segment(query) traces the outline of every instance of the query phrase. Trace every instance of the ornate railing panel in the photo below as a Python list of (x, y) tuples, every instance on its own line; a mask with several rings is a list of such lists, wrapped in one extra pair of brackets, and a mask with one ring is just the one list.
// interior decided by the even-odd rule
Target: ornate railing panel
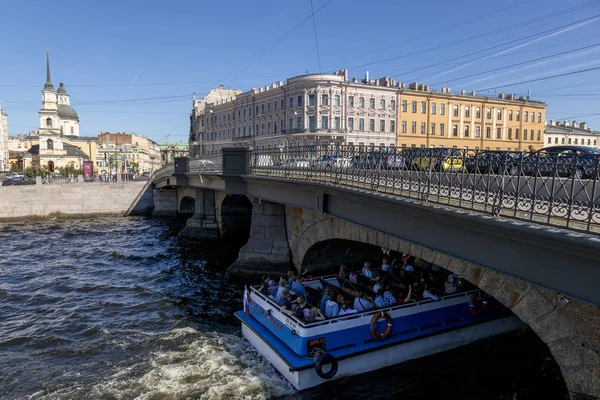
[(585, 232), (600, 233), (600, 151), (584, 147), (580, 151), (570, 150), (523, 153), (503, 151), (487, 151), (434, 148), (355, 147), (342, 146), (338, 147), (306, 147), (279, 149), (255, 150), (250, 157), (252, 175), (325, 182), (333, 184), (370, 190), (507, 217), (535, 222)]

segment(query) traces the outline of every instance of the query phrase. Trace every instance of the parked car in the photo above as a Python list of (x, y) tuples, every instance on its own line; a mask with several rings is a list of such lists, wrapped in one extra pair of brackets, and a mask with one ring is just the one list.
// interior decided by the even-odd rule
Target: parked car
[(413, 168), (422, 170), (445, 171), (455, 171), (463, 169), (463, 156), (461, 151), (454, 148), (421, 148), (412, 159), (412, 164)]
[(345, 157), (334, 155), (326, 154), (316, 159), (311, 161), (311, 166), (321, 168), (349, 168), (352, 164), (353, 159), (350, 157)]
[(307, 168), (311, 165), (310, 164), (309, 160), (305, 159), (288, 159), (283, 161), (281, 165), (282, 167), (293, 168)]
[(465, 170), (471, 173), (491, 173), (500, 174), (505, 173), (509, 175), (514, 175), (518, 174), (519, 170), (518, 162), (521, 156), (521, 153), (504, 150), (484, 150), (465, 158), (464, 163)]
[(521, 172), (525, 175), (572, 177), (577, 179), (588, 178), (600, 178), (600, 150), (592, 147), (580, 146), (554, 146), (547, 147), (523, 156), (520, 164)]
[(17, 176), (9, 179), (5, 179), (2, 183), (2, 186), (25, 185), (34, 185), (36, 184), (36, 180), (34, 179)]

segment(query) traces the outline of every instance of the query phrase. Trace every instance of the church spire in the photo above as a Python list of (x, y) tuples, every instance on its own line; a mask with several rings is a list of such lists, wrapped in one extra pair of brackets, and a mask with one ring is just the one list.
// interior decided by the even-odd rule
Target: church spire
[(53, 85), (51, 81), (50, 73), (49, 56), (48, 46), (46, 43), (46, 71), (47, 73), (46, 82), (44, 86), (44, 90), (54, 90)]

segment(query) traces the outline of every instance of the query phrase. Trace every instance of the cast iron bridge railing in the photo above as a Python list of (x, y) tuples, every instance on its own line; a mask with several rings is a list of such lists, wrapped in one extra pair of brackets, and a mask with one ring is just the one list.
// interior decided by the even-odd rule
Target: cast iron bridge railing
[(409, 148), (381, 147), (377, 148), (342, 146), (338, 147), (304, 147), (280, 149), (254, 150), (250, 158), (250, 174), (294, 180), (314, 181), (390, 194), (445, 205), (584, 232), (600, 234), (600, 151), (590, 148), (558, 147), (554, 150), (525, 153), (502, 151), (485, 151), (442, 148)]

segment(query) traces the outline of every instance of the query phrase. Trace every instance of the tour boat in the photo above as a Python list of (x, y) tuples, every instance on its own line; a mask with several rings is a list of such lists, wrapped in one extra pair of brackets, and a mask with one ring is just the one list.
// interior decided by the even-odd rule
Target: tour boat
[[(260, 286), (246, 286), (244, 294), (244, 310), (234, 313), (242, 323), (242, 335), (298, 390), (307, 389), (324, 383), (331, 379), (364, 373), (454, 348), (488, 337), (523, 328), (524, 324), (506, 308), (493, 298), (476, 301), (477, 289), (442, 296), (437, 300), (429, 299), (307, 323), (283, 312), (276, 302), (259, 291)], [(325, 277), (308, 279), (303, 282), (305, 287), (321, 290), (324, 283), (341, 289), (335, 275)]]

